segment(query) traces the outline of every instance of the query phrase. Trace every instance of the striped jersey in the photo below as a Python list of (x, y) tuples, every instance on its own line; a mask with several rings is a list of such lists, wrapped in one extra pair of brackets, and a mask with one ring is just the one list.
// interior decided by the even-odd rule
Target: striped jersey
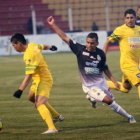
[(32, 74), (33, 81), (34, 80), (49, 81), (51, 80), (52, 82), (52, 77), (50, 72), (48, 68), (48, 66), (45, 59), (42, 54), (43, 46), (44, 45), (32, 43), (29, 43), (27, 48), (25, 52), (24, 53), (24, 61), (26, 65), (25, 70), (25, 74)]

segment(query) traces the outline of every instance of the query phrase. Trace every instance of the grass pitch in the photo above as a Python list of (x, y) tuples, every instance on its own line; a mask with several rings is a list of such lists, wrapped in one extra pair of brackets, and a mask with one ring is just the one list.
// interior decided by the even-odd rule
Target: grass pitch
[[(129, 124), (126, 119), (115, 113), (107, 105), (103, 106), (99, 102), (97, 109), (92, 109), (87, 99), (85, 99), (85, 95), (82, 90), (80, 78), (77, 66), (77, 61), (75, 56), (71, 53), (58, 53), (56, 54), (49, 54), (45, 55), (49, 68), (51, 71), (54, 81), (54, 85), (52, 89), (51, 94), (49, 101), (52, 106), (65, 117), (64, 122), (59, 122), (55, 124), (60, 133), (56, 134), (42, 135), (40, 133), (44, 132), (47, 128), (47, 127), (32, 103), (27, 100), (27, 96), (29, 87), (23, 92), (21, 99), (17, 99), (12, 96), (13, 94), (18, 88), (22, 81), (24, 77), (24, 63), (21, 56), (12, 56), (0, 57), (0, 117), (3, 123), (3, 129), (0, 133), (0, 140), (94, 140), (140, 140), (140, 101), (138, 98), (138, 93), (135, 87), (132, 89), (130, 93), (122, 93), (116, 90), (112, 90), (117, 102), (129, 113), (133, 115), (138, 122), (135, 124)], [(121, 80), (122, 72), (121, 74), (119, 63), (119, 51), (108, 52), (107, 58), (108, 64), (114, 76), (117, 80)]]

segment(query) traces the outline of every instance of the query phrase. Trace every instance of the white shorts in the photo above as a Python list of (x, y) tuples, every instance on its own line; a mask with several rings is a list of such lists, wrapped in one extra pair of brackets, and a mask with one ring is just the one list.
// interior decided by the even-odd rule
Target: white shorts
[(107, 81), (103, 82), (104, 83), (97, 86), (93, 85), (95, 86), (86, 86), (82, 85), (83, 91), (87, 94), (93, 98), (93, 100), (100, 101), (102, 102), (105, 96), (109, 96), (110, 98), (114, 100), (114, 97), (109, 87), (106, 82)]

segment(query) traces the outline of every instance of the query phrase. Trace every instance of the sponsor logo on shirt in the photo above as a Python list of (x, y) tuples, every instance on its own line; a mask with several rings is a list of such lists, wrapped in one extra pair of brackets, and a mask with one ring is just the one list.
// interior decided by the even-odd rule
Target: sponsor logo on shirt
[(86, 56), (89, 56), (89, 54), (90, 53), (86, 52), (81, 53)]
[(130, 45), (130, 48), (140, 48), (140, 45)]
[(129, 37), (128, 39), (128, 43), (140, 43), (140, 37)]
[(97, 59), (93, 56), (90, 56), (91, 59)]
[(99, 62), (100, 61), (94, 61), (90, 62), (85, 62), (86, 66), (90, 66), (97, 67), (97, 66)]
[(98, 68), (86, 67), (85, 68), (85, 72), (87, 75), (90, 74), (99, 74), (99, 69)]

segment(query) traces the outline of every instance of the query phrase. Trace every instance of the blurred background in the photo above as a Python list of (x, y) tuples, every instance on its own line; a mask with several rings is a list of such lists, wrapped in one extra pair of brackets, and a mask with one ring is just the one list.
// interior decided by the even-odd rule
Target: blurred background
[(96, 31), (98, 30), (111, 31), (116, 27), (119, 25), (123, 24), (123, 15), (124, 11), (128, 8), (132, 8), (136, 10), (140, 3), (140, 0), (124, 0), (87, 0), (0, 0), (0, 36), (5, 36), (14, 34), (15, 32), (19, 32), (27, 35), (30, 34), (44, 34), (53, 33), (53, 31), (51, 30), (46, 22), (46, 18), (51, 15), (55, 17), (57, 23), (61, 28), (63, 30), (66, 32), (71, 32), (92, 31), (90, 30)]

